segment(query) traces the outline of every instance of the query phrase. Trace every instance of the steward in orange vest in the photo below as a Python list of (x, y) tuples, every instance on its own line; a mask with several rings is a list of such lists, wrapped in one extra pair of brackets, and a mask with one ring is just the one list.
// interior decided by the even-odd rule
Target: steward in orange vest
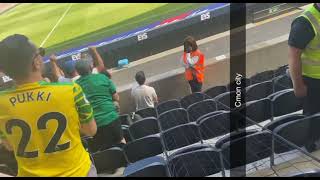
[(192, 93), (197, 92), (201, 92), (202, 87), (204, 80), (204, 68), (205, 70), (204, 63), (204, 59), (205, 59), (204, 55), (198, 48), (196, 42), (194, 38), (190, 36), (189, 36), (185, 39), (184, 44), (184, 46), (183, 61), (185, 69), (185, 76), (190, 85)]

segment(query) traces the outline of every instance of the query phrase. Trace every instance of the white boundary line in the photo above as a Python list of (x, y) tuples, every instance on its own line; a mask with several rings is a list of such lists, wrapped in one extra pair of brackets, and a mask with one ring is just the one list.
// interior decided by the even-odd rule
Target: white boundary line
[(42, 47), (54, 31), (58, 25), (59, 25), (62, 20), (66, 15), (70, 9), (73, 4), (71, 3), (64, 13), (60, 18), (52, 29), (48, 34), (44, 40), (42, 42), (40, 46), (41, 47)]

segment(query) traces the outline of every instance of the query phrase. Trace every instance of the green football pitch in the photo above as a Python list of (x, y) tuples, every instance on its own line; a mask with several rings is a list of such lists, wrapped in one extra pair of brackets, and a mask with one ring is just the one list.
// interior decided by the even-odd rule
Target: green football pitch
[(75, 3), (71, 4), (67, 3), (23, 3), (11, 10), (0, 15), (0, 40), (11, 34), (20, 33), (28, 36), (38, 45), (44, 43), (43, 47), (47, 48), (47, 53), (52, 53), (83, 45), (87, 43), (96, 41), (124, 32), (129, 31), (135, 28), (178, 15), (182, 13), (208, 5), (208, 3)]

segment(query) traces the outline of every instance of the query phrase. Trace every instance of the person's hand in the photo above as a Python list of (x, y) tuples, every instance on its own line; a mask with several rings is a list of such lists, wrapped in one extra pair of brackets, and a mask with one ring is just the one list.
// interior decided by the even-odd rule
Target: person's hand
[(307, 87), (304, 82), (301, 82), (295, 85), (294, 86), (294, 90), (295, 96), (301, 98), (301, 97), (305, 97), (307, 94)]
[(91, 53), (95, 51), (96, 51), (96, 47), (94, 46), (89, 46), (88, 49), (90, 53), (91, 51)]
[(49, 59), (51, 60), (49, 61), (56, 63), (57, 61), (57, 59), (55, 55), (53, 54), (52, 54)]

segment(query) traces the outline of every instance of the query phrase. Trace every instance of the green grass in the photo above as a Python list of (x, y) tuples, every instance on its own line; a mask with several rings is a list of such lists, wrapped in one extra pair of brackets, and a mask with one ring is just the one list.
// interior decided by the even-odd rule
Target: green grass
[[(47, 49), (48, 53), (58, 52), (70, 48), (79, 46), (106, 38), (116, 34), (128, 31), (141, 26), (147, 25), (156, 21), (162, 20), (206, 5), (209, 3), (75, 3), (44, 45)], [(4, 14), (0, 15), (0, 40), (9, 35), (16, 33), (26, 34), (29, 37), (38, 45), (42, 42), (68, 7), (67, 3), (56, 4), (52, 3), (37, 3), (33, 4), (21, 4), (14, 9)]]

